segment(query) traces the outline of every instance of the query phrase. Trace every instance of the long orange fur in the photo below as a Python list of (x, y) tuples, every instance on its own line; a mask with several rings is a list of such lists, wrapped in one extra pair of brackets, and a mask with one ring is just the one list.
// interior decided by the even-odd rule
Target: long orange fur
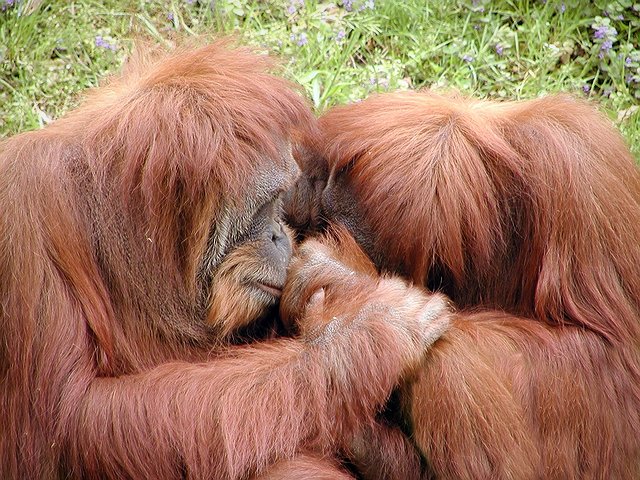
[(271, 63), (262, 56), (218, 42), (205, 47), (131, 61), (124, 74), (91, 94), (82, 107), (42, 130), (18, 135), (0, 145), (0, 478), (65, 478), (232, 479), (294, 475), (302, 471), (319, 475), (348, 476), (331, 458), (343, 439), (373, 417), (401, 377), (415, 367), (433, 336), (423, 310), (438, 298), (413, 292), (412, 315), (385, 321), (385, 308), (405, 304), (409, 286), (377, 284), (374, 278), (364, 277), (356, 294), (365, 306), (375, 301), (382, 310), (373, 315), (349, 303), (350, 291), (330, 295), (307, 308), (306, 283), (343, 268), (338, 260), (305, 266), (307, 280), (297, 277), (300, 328), (313, 325), (311, 334), (237, 346), (225, 344), (210, 326), (223, 321), (225, 332), (231, 327), (226, 318), (209, 318), (196, 284), (209, 233), (230, 207), (254, 198), (246, 180), (281, 168), (282, 146), (295, 139), (296, 131), (312, 128), (314, 119), (305, 103), (288, 83), (266, 73)]
[[(520, 102), (477, 101), (459, 96), (426, 92), (379, 95), (357, 104), (333, 108), (320, 119), (328, 185), (322, 193), (320, 215), (360, 231), (360, 240), (381, 269), (400, 273), (420, 284), (449, 295), (460, 311), (454, 326), (430, 351), (417, 380), (402, 389), (401, 401), (411, 437), (435, 478), (525, 478), (637, 479), (640, 474), (640, 173), (626, 145), (609, 120), (587, 103), (561, 95)], [(370, 456), (384, 463), (384, 440)], [(397, 462), (390, 453), (386, 462)]]

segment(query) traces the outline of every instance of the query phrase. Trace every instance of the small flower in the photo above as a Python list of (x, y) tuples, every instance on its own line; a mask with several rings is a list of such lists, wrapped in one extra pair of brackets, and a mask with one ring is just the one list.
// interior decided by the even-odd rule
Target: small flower
[(473, 62), (474, 58), (471, 56), (467, 54), (465, 54), (462, 58), (465, 62), (469, 63)]
[(95, 44), (97, 47), (115, 51), (117, 50), (117, 46), (108, 42), (108, 41), (104, 40), (102, 36), (96, 36), (95, 39)]
[(586, 85), (583, 85), (582, 89), (584, 93), (589, 93), (591, 89), (591, 88), (588, 84), (584, 84)]
[(290, 3), (287, 9), (287, 14), (292, 15), (296, 13), (298, 9), (304, 7), (304, 0), (290, 0)]
[(631, 66), (632, 62), (632, 61), (631, 57), (626, 57), (625, 62), (625, 66)]
[(603, 39), (607, 34), (608, 30), (608, 26), (604, 25), (599, 25), (601, 26), (594, 27), (595, 31), (593, 35), (594, 39)]
[(348, 12), (351, 12), (353, 9), (353, 0), (343, 0), (342, 5), (344, 9)]
[(167, 15), (167, 19), (172, 22), (174, 21), (174, 16), (173, 12), (169, 12)]
[(359, 11), (363, 11), (367, 9), (374, 10), (375, 7), (374, 0), (367, 0), (360, 6)]
[(613, 88), (609, 87), (610, 88), (607, 88), (603, 91), (602, 96), (606, 97), (606, 98), (610, 97), (613, 92)]
[(563, 13), (565, 12), (566, 8), (566, 6), (564, 2), (560, 5), (560, 12)]
[(496, 44), (495, 49), (495, 50), (498, 55), (503, 55), (503, 46), (500, 44)]
[(613, 44), (616, 40), (617, 30), (608, 24), (609, 20), (596, 17), (596, 21), (600, 21), (603, 23), (595, 23), (591, 25), (594, 31), (593, 37), (596, 41), (595, 43), (600, 45), (600, 50), (597, 56), (601, 59), (604, 59), (609, 53), (613, 46)]
[(306, 33), (303, 32), (299, 34), (297, 42), (297, 45), (301, 47), (302, 46), (306, 45), (308, 41)]
[(341, 31), (338, 31), (335, 38), (337, 43), (342, 43), (344, 40), (346, 36), (346, 32), (343, 30), (339, 30)]
[(601, 45), (600, 49), (599, 58), (603, 59), (606, 54), (611, 50), (613, 44), (613, 40), (605, 40)]

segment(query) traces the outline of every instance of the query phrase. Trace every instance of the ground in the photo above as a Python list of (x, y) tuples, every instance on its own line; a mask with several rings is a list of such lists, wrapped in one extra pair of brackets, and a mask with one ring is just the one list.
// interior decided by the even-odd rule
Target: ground
[(185, 37), (234, 33), (240, 40), (281, 56), (284, 74), (303, 85), (318, 113), (333, 104), (360, 100), (372, 92), (424, 88), (455, 89), (484, 98), (521, 99), (559, 91), (593, 99), (612, 119), (625, 135), (637, 159), (640, 153), (640, 6), (632, 1), (471, 0), (467, 1), (389, 0), (340, 0), (333, 2), (318, 0), (175, 0), (169, 1), (147, 0), (0, 0), (0, 137), (40, 127), (78, 104), (80, 92), (118, 69), (137, 38), (166, 44)]

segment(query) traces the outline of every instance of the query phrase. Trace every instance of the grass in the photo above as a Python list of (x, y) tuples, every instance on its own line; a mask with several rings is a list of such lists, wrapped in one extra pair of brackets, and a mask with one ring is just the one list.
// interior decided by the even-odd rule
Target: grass
[(412, 88), (454, 88), (480, 97), (519, 99), (560, 91), (591, 98), (601, 106), (618, 125), (638, 158), (640, 151), (640, 112), (637, 107), (640, 97), (640, 4), (629, 0), (608, 1), (474, 0), (465, 1), (393, 0), (248, 0), (188, 1), (126, 0), (0, 0), (0, 137), (41, 126), (78, 104), (80, 90), (97, 85), (102, 78), (120, 67), (136, 37), (150, 37), (159, 42), (172, 42), (180, 36), (234, 33), (243, 40), (283, 57), (285, 75), (302, 84), (319, 113), (333, 104), (354, 101), (374, 92)]

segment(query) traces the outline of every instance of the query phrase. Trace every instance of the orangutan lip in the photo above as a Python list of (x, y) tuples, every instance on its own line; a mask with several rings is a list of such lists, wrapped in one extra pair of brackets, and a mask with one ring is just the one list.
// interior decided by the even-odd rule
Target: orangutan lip
[(273, 285), (262, 283), (256, 282), (256, 286), (261, 290), (276, 298), (277, 298), (281, 297), (282, 293), (282, 289)]

